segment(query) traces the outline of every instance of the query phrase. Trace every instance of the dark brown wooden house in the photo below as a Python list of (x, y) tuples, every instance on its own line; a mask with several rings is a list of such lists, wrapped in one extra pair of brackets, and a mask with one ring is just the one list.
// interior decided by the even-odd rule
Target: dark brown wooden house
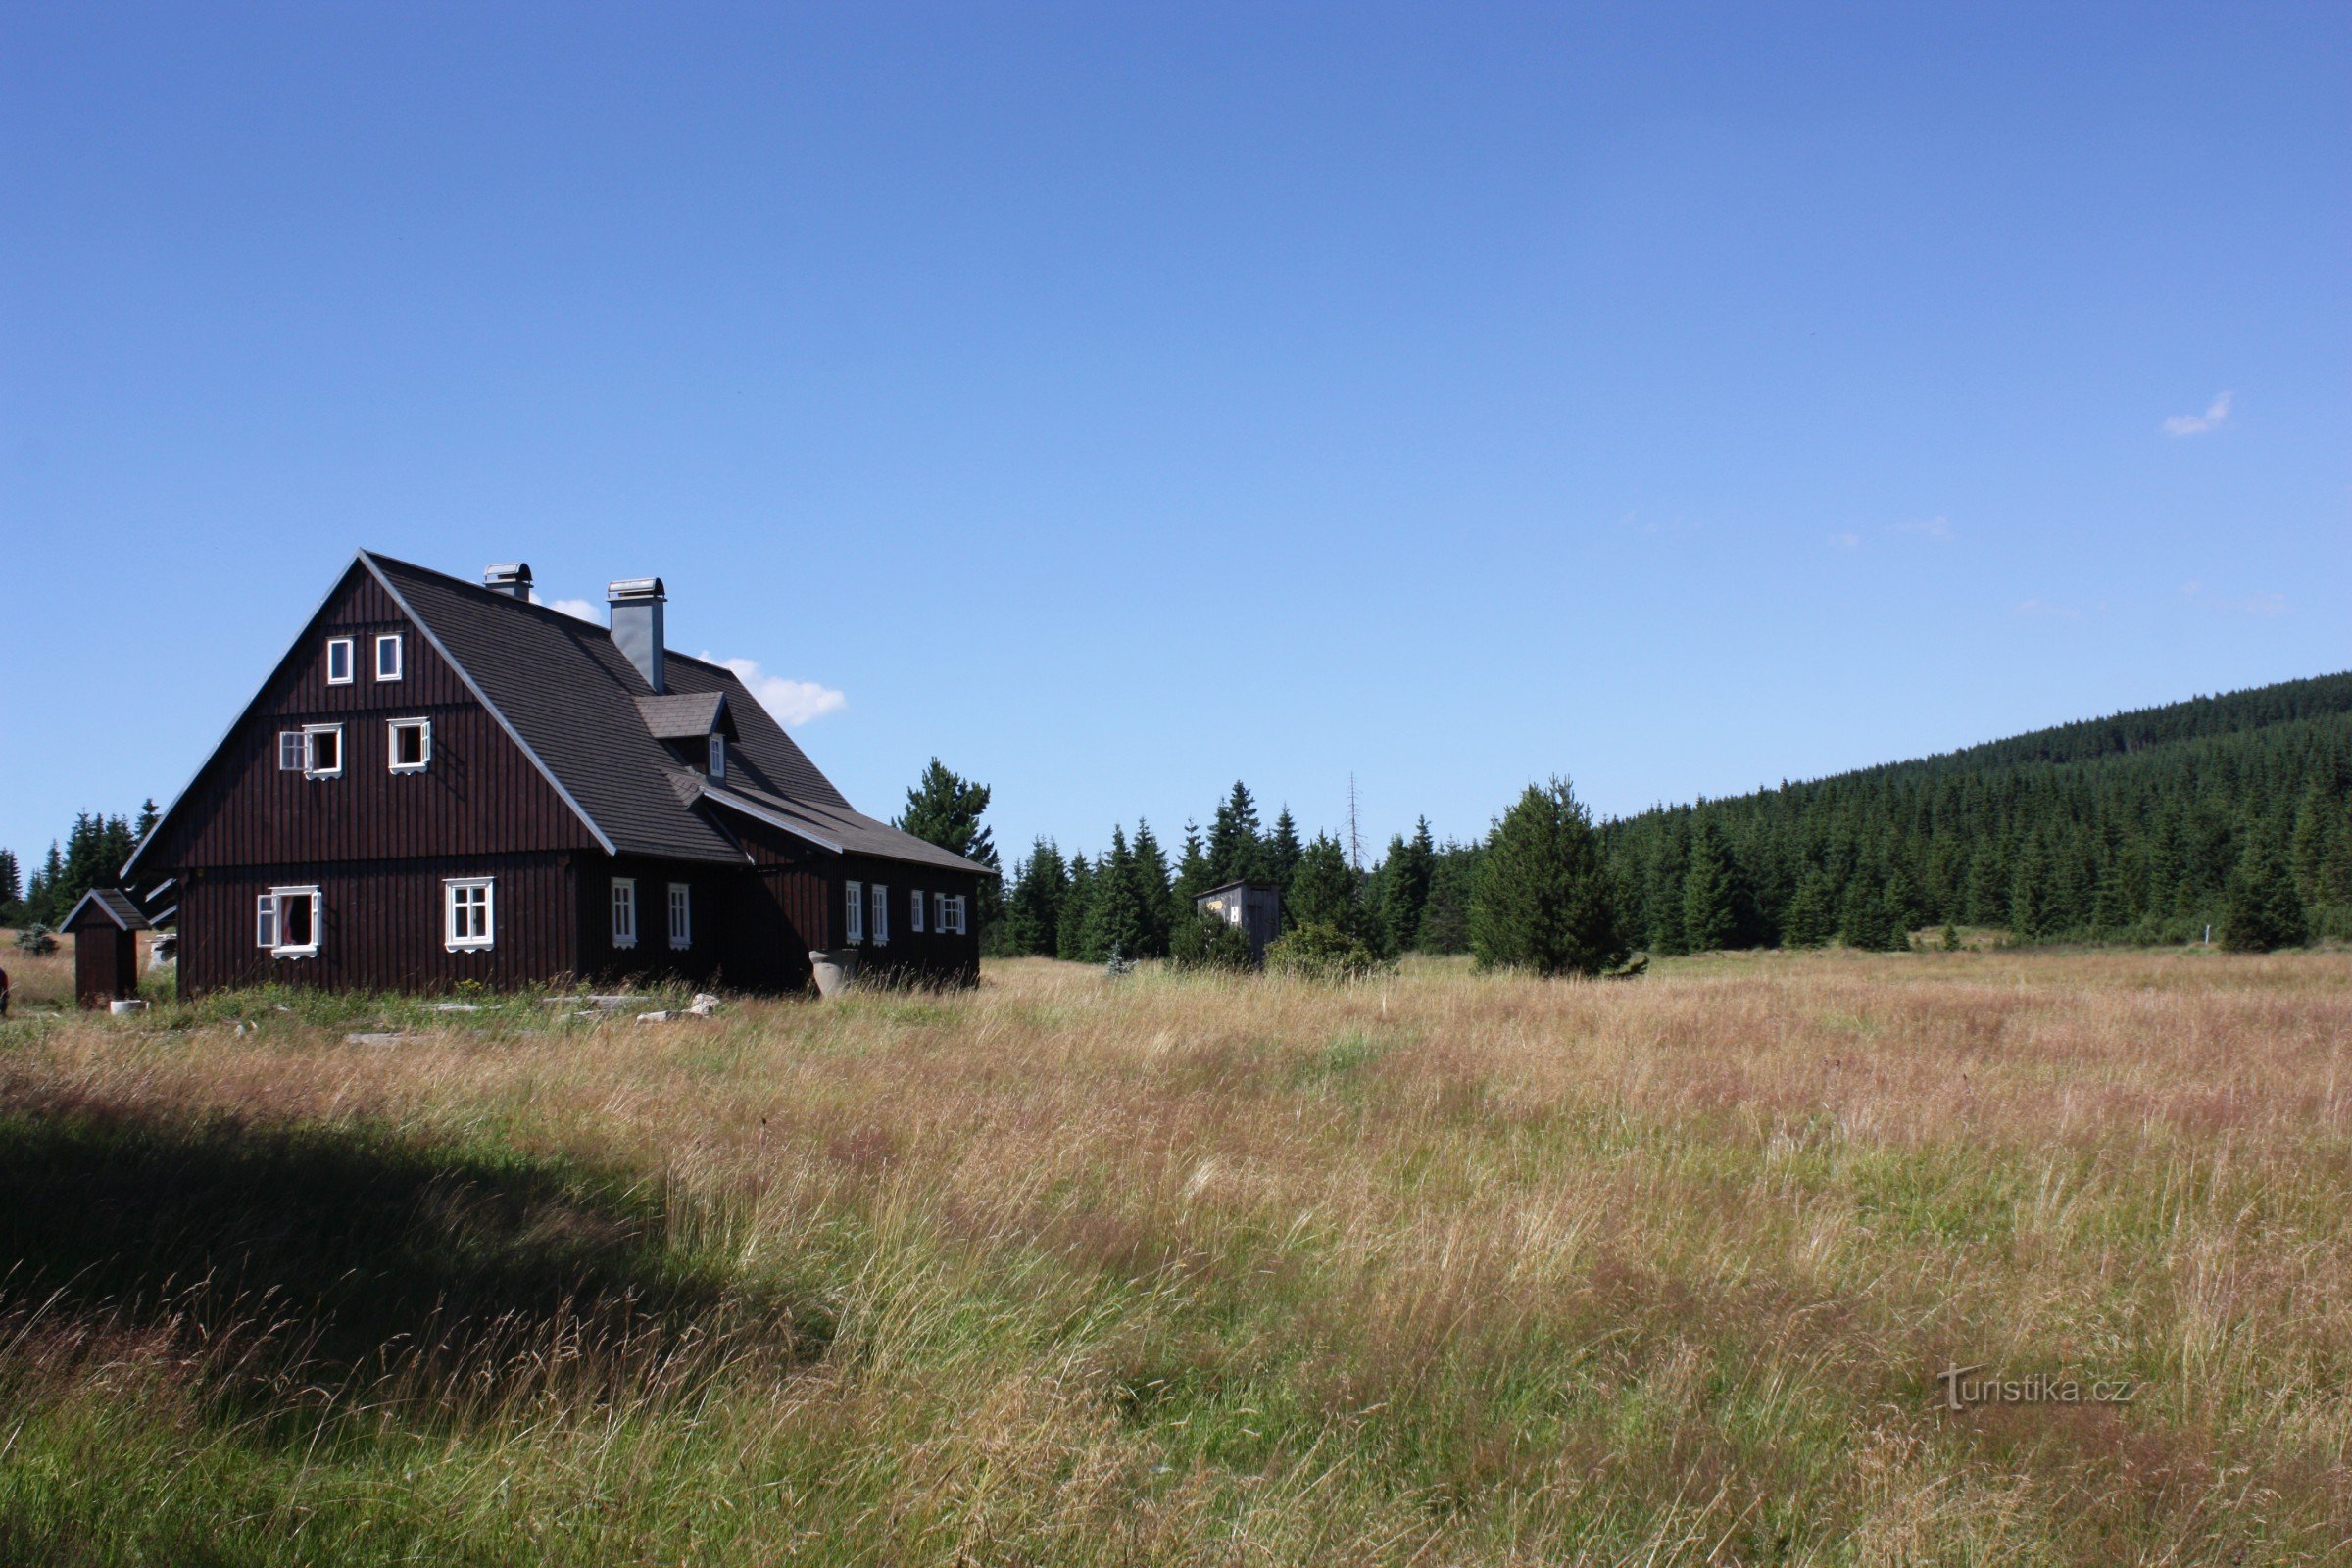
[(816, 957), (874, 976), (967, 984), (977, 977), (976, 892), (991, 870), (857, 812), (730, 670), (664, 647), (664, 587), (653, 577), (612, 584), (609, 627), (531, 603), (528, 566), (493, 567), (478, 584), (362, 551), (190, 784), (124, 866), (124, 881), (149, 903), (175, 902), (180, 995), (257, 983), (407, 990), (661, 975), (764, 992), (808, 987)]

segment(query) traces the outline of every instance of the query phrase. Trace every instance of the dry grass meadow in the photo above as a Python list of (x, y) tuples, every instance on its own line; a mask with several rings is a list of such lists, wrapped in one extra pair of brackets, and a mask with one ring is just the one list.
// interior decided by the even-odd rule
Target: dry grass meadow
[[(31, 974), (9, 954), (21, 1001), (0, 1054), (0, 1563), (1769, 1564), (2340, 1563), (2352, 1559), (2352, 959), (2340, 954), (1835, 954), (1687, 960), (1630, 984), (1543, 984), (1432, 963), (1351, 989), (993, 963), (978, 994), (737, 1004), (710, 1022), (588, 1021), (525, 998), (453, 1015), (403, 1003), (234, 998), (127, 1020), (33, 1015), (65, 989), (59, 959)], [(1933, 1408), (1948, 1363), (2132, 1383), (2132, 1402)], [(392, 1045), (346, 1043), (367, 1027), (410, 1031)]]

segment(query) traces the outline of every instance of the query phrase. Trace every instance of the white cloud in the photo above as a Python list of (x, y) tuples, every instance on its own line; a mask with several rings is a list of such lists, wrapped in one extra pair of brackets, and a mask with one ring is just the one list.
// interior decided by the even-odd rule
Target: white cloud
[(1947, 516), (1940, 514), (1929, 519), (1898, 522), (1890, 526), (1893, 532), (1919, 535), (1937, 540), (1949, 539), (1951, 531)]
[(1845, 549), (1857, 549), (1861, 542), (1860, 536), (1853, 532), (1841, 532), (1832, 536), (1832, 542)]
[(818, 683), (765, 674), (756, 661), (738, 658), (715, 660), (708, 652), (701, 657), (730, 668), (778, 721), (789, 727), (799, 727), (846, 708), (846, 694)]
[(548, 607), (567, 615), (593, 622), (601, 619), (596, 607), (588, 601), (580, 599), (559, 599), (552, 602)]
[(2082, 617), (2082, 611), (2075, 608), (2051, 604), (2037, 598), (2024, 600), (2013, 607), (2012, 615), (2019, 618), (2049, 618), (2078, 619)]
[(2233, 397), (2233, 392), (2225, 390), (2216, 396), (2202, 415), (2175, 416), (2164, 420), (2162, 428), (2169, 436), (2181, 437), (2207, 433), (2225, 422), (2230, 414)]

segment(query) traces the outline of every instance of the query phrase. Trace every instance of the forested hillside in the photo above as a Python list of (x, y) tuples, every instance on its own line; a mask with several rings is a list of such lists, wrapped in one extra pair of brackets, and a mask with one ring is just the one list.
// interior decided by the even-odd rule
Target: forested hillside
[[(2154, 943), (2235, 937), (2241, 947), (2288, 946), (2314, 936), (2352, 937), (2352, 674), (2337, 674), (2118, 714), (1740, 797), (1647, 811), (1601, 826), (1620, 917), (1631, 945), (1659, 955), (1771, 945), (1901, 947), (1913, 932), (1949, 925), (2000, 929), (2023, 941), (2075, 938)], [(1113, 832), (1109, 850), (1089, 859), (1042, 839), (1016, 870), (996, 950), (1088, 958), (1164, 954), (1198, 891), (1244, 875), (1282, 885), (1290, 916), (1339, 926), (1381, 951), (1465, 952), (1482, 845), (1434, 843), (1425, 824), (1359, 869), (1330, 833), (1304, 842), (1287, 810), (1263, 832), (1251, 794), (1238, 782), (1204, 833), (1190, 825), (1174, 864), (1147, 824)]]
[(2026, 940), (2080, 936), (2141, 941), (2194, 940), (2228, 913), (2233, 877), (2248, 897), (2283, 880), (2315, 934), (2352, 935), (2352, 674), (2339, 674), (2177, 704), (2034, 732), (1959, 751), (1729, 799), (1645, 812), (1604, 827), (1628, 918), (1657, 953), (1842, 939), (1864, 947), (1895, 945), (1906, 930), (1951, 924), (2001, 927)]

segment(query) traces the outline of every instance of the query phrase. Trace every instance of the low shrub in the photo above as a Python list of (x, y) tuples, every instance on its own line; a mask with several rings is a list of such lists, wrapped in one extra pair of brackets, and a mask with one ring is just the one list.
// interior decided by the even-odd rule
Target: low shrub
[(1179, 923), (1171, 936), (1170, 966), (1180, 970), (1215, 970), (1238, 971), (1254, 968), (1256, 963), (1247, 932), (1218, 915), (1202, 911), (1194, 920)]
[(1323, 981), (1344, 981), (1363, 979), (1390, 967), (1361, 939), (1328, 923), (1316, 922), (1297, 926), (1269, 945), (1266, 951), (1267, 968), (1279, 974)]

